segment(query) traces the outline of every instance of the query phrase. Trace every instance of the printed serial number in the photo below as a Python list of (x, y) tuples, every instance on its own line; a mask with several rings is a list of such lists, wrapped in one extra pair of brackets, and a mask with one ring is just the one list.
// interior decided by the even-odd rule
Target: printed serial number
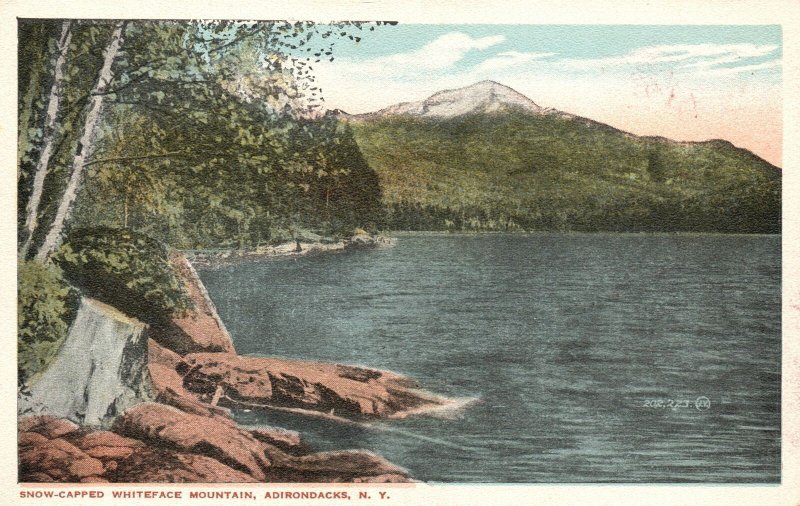
[(674, 409), (689, 408), (693, 407), (700, 411), (706, 410), (710, 408), (711, 404), (710, 400), (706, 396), (701, 396), (693, 400), (687, 399), (645, 399), (642, 407), (658, 409)]

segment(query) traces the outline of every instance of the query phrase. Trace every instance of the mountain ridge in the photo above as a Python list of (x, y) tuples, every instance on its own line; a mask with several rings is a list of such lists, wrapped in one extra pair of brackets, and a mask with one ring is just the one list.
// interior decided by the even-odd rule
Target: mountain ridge
[(639, 136), (603, 123), (524, 101), (516, 91), (492, 81), (467, 87), (435, 93), (423, 101), (402, 103), (368, 114), (341, 116), (349, 123), (362, 154), (378, 175), (386, 216), (379, 226), (385, 230), (543, 230), (606, 231), (681, 231), (751, 233), (781, 233), (781, 169), (726, 140), (678, 141), (657, 136)]
[[(586, 126), (615, 132), (631, 138), (646, 141), (663, 142), (675, 145), (718, 145), (723, 142), (748, 155), (763, 161), (778, 170), (782, 168), (769, 162), (750, 150), (735, 145), (726, 139), (714, 138), (696, 141), (678, 140), (658, 135), (639, 135), (597, 120), (548, 107), (539, 106), (536, 102), (513, 88), (492, 80), (483, 80), (464, 87), (441, 90), (434, 93), (425, 99), (417, 101), (403, 101), (371, 112), (352, 114), (340, 109), (331, 110), (330, 113), (345, 121), (366, 121), (383, 119), (395, 116), (409, 116), (433, 120), (449, 120), (461, 116), (472, 114), (494, 114), (515, 111), (533, 115), (550, 116), (582, 123)], [(471, 103), (461, 104), (450, 108), (449, 115), (439, 107), (430, 107), (440, 101), (450, 102), (455, 98), (465, 99), (473, 98)], [(507, 99), (487, 103), (486, 94), (496, 98)]]

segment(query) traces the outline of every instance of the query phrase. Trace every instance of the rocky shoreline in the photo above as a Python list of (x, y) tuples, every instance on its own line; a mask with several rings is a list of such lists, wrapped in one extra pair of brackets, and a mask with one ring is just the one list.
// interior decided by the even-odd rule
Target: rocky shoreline
[[(144, 329), (145, 346), (124, 347), (136, 356), (122, 354), (118, 364), (95, 365), (92, 355), (72, 359), (92, 362), (85, 384), (96, 382), (97, 368), (114, 368), (122, 384), (129, 385), (132, 373), (140, 384), (125, 387), (139, 393), (134, 401), (127, 397), (122, 405), (117, 397), (98, 405), (89, 399), (56, 409), (29, 393), (19, 398), (19, 481), (29, 482), (413, 482), (406, 470), (364, 449), (312, 453), (296, 432), (272, 427), (241, 428), (232, 418), (229, 409), (278, 409), (318, 415), (354, 423), (395, 418), (442, 409), (455, 402), (420, 389), (412, 379), (391, 372), (346, 365), (237, 355), (230, 337), (189, 260), (183, 254), (173, 254), (172, 260), (195, 304), (194, 312), (164, 325)], [(104, 305), (86, 298), (83, 305), (95, 315), (123, 318)], [(97, 422), (82, 424), (90, 405), (92, 412), (106, 412)], [(55, 389), (59, 380), (44, 375), (38, 382)], [(60, 357), (60, 370), (70, 369), (69, 357)], [(139, 371), (131, 371), (130, 363), (139, 364)]]
[(339, 252), (356, 249), (386, 248), (394, 245), (394, 239), (383, 235), (357, 234), (347, 239), (335, 241), (320, 237), (304, 238), (274, 246), (260, 246), (255, 248), (230, 250), (230, 249), (212, 251), (204, 250), (184, 250), (183, 252), (192, 264), (200, 266), (215, 266), (244, 261), (255, 260), (272, 257), (301, 256)]

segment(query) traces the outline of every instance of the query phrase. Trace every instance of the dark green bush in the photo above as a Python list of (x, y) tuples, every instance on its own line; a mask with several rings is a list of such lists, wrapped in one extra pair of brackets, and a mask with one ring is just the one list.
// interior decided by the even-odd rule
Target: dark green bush
[(129, 230), (106, 227), (95, 227), (76, 230), (68, 237), (53, 257), (54, 262), (62, 269), (66, 279), (87, 295), (113, 306), (127, 314), (149, 323), (160, 323), (191, 308), (191, 301), (182, 283), (169, 260), (168, 250), (164, 245), (149, 237)]
[(58, 268), (50, 264), (46, 265), (33, 261), (19, 263), (18, 270), (18, 365), (19, 381), (23, 382), (46, 367), (58, 351), (66, 336), (69, 325), (74, 317), (77, 301), (76, 295), (64, 281)]

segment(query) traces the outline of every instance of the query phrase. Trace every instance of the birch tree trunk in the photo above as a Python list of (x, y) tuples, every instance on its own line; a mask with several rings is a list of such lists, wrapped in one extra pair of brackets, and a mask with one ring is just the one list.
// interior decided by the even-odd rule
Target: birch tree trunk
[(39, 88), (42, 71), (41, 66), (35, 64), (31, 71), (28, 88), (23, 97), (23, 105), (20, 112), (18, 130), (18, 165), (18, 180), (21, 175), (19, 168), (22, 164), (24, 154), (26, 153), (30, 144), (29, 137), (29, 132), (31, 120), (33, 112), (35, 97)]
[(39, 262), (44, 262), (60, 243), (64, 225), (71, 211), (81, 180), (87, 160), (93, 155), (95, 147), (96, 128), (103, 111), (105, 95), (114, 77), (112, 66), (115, 60), (120, 48), (126, 23), (124, 21), (117, 24), (112, 34), (110, 42), (104, 52), (104, 61), (96, 82), (91, 94), (91, 98), (85, 118), (83, 128), (76, 154), (73, 158), (69, 179), (52, 224), (44, 240), (35, 257)]
[[(18, 147), (17, 151), (18, 163), (17, 179), (19, 180), (22, 173), (19, 169), (22, 165), (22, 160), (30, 145), (29, 132), (31, 125), (31, 121), (34, 114), (34, 105), (36, 98), (40, 92), (41, 78), (43, 72), (43, 68), (52, 56), (48, 50), (44, 58), (38, 58), (29, 64), (31, 68), (28, 81), (28, 87), (25, 93), (22, 97), (22, 104), (19, 112), (18, 133)], [(45, 31), (40, 24), (33, 29), (37, 31), (32, 39), (36, 40)]]
[[(38, 214), (42, 196), (44, 184), (56, 142), (56, 133), (57, 119), (60, 108), (64, 85), (64, 74), (68, 49), (71, 41), (72, 34), (70, 21), (64, 21), (57, 49), (58, 55), (54, 68), (54, 78), (51, 88), (46, 111), (43, 132), (42, 150), (34, 171), (34, 176), (32, 190), (27, 207), (25, 226), (26, 237), (18, 256), (23, 259), (27, 256), (38, 221)], [(27, 131), (20, 135), (25, 135), (27, 140)]]

